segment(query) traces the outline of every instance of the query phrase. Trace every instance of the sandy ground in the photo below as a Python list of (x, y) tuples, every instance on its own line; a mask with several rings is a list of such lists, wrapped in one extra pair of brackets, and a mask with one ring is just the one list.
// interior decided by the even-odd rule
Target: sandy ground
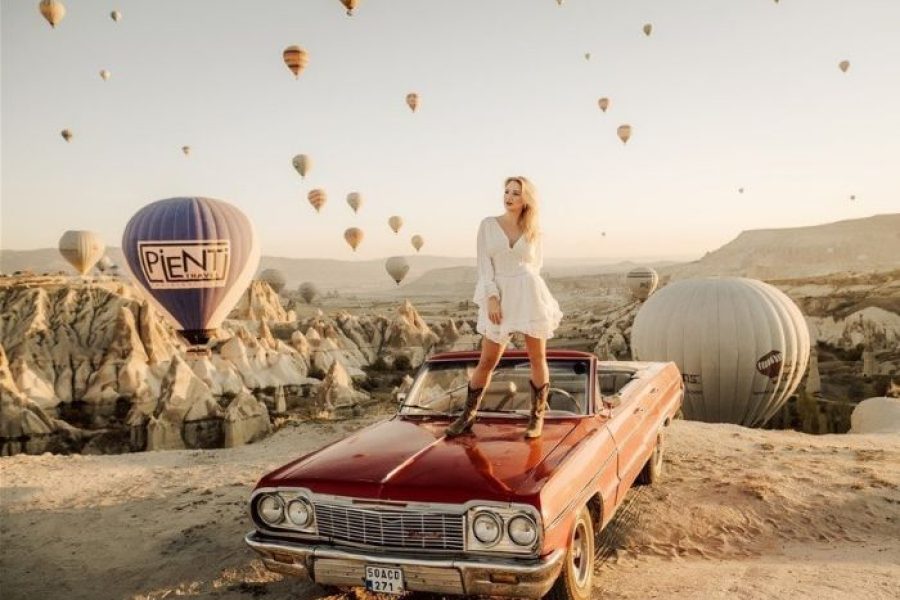
[[(814, 436), (676, 421), (666, 447), (666, 480), (660, 487), (635, 489), (600, 539), (595, 598), (737, 598), (894, 599), (900, 596), (900, 436)], [(5, 599), (158, 599), (179, 596), (229, 599), (266, 598), (271, 600), (367, 596), (362, 590), (334, 596), (334, 591), (266, 572), (241, 539), (251, 527), (244, 504), (258, 476), (288, 460), (385, 416), (381, 414), (337, 423), (309, 423), (286, 427), (261, 443), (232, 450), (172, 451), (110, 456), (19, 456), (0, 459), (0, 594)]]

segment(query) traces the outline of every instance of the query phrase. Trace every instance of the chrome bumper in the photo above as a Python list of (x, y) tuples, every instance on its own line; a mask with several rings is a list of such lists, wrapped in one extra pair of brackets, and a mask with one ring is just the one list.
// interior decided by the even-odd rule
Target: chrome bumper
[(256, 530), (245, 535), (245, 542), (261, 556), (266, 567), (272, 571), (310, 579), (320, 584), (342, 586), (363, 586), (365, 565), (402, 568), (405, 588), (414, 591), (467, 595), (488, 595), (539, 598), (547, 593), (557, 578), (562, 567), (565, 549), (558, 549), (543, 559), (515, 560), (482, 560), (413, 558), (370, 554), (340, 550), (330, 546), (319, 546), (262, 538)]

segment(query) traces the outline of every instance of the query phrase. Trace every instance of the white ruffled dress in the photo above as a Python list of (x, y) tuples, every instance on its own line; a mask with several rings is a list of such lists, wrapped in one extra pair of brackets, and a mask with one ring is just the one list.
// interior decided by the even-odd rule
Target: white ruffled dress
[[(495, 216), (484, 218), (479, 227), (477, 239), (477, 256), (478, 278), (473, 300), (479, 307), (476, 330), (491, 340), (500, 343), (508, 343), (511, 332), (520, 332), (533, 337), (548, 339), (552, 337), (563, 316), (558, 303), (539, 274), (543, 263), (542, 244), (540, 233), (531, 243), (522, 235), (510, 246), (509, 239)], [(502, 316), (500, 325), (493, 324), (488, 317), (488, 298), (493, 295), (499, 296)]]

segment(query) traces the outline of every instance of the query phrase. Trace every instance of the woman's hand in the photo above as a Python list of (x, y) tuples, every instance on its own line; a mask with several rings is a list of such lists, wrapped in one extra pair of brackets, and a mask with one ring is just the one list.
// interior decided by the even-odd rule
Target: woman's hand
[(488, 317), (492, 323), (498, 325), (501, 323), (502, 317), (501, 307), (499, 298), (495, 296), (491, 296), (488, 301)]

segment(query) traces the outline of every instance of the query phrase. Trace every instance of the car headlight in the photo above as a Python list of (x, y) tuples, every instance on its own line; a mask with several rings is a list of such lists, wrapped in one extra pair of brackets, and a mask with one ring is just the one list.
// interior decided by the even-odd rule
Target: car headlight
[(258, 513), (261, 519), (266, 523), (270, 525), (276, 525), (280, 523), (284, 520), (284, 504), (281, 498), (274, 494), (267, 494), (258, 502), (257, 507)]
[(524, 516), (517, 516), (510, 520), (508, 524), (508, 535), (513, 542), (521, 546), (531, 546), (537, 538), (537, 529), (535, 523), (530, 519)]
[(306, 527), (310, 525), (313, 519), (313, 511), (311, 506), (307, 500), (301, 498), (290, 501), (287, 505), (286, 512), (288, 520), (293, 524), (299, 527)]
[(474, 518), (472, 528), (473, 533), (477, 540), (483, 544), (488, 545), (496, 543), (499, 539), (502, 533), (502, 525), (498, 516), (488, 512), (480, 512)]

